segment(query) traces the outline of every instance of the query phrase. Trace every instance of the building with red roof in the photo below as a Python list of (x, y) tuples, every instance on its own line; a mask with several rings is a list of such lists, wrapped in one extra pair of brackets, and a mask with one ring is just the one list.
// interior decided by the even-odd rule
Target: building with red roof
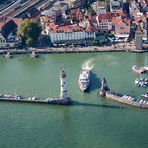
[(104, 31), (108, 31), (112, 29), (112, 18), (117, 14), (113, 13), (108, 13), (104, 14), (101, 14), (98, 16), (96, 18), (98, 26), (98, 30)]
[(114, 35), (118, 38), (128, 38), (130, 34), (130, 19), (124, 18), (122, 19), (121, 17), (117, 17), (113, 19), (113, 23), (115, 28)]
[(41, 14), (40, 10), (39, 10), (35, 7), (33, 7), (27, 11), (26, 14), (29, 19), (32, 19), (39, 20), (40, 12)]
[(18, 18), (13, 18), (9, 19), (6, 19), (2, 22), (0, 24), (0, 48), (13, 48), (19, 45), (20, 43), (20, 39), (16, 36), (15, 32), (16, 33), (18, 25), (20, 24), (22, 20)]
[(94, 28), (89, 20), (84, 20), (84, 21), (78, 24), (68, 25), (57, 25), (53, 22), (54, 23), (48, 23), (45, 30), (47, 34), (48, 35), (49, 35), (51, 42), (54, 45), (67, 44), (92, 44), (92, 40), (96, 39), (95, 38), (95, 28)]
[(72, 9), (70, 15), (71, 17), (76, 19), (78, 22), (84, 20), (84, 13), (79, 9)]

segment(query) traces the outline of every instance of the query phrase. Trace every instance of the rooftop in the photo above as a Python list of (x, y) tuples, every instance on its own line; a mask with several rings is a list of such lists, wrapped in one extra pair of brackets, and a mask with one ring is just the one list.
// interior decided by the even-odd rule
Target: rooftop
[(40, 12), (36, 7), (32, 7), (34, 8), (29, 9), (26, 14), (28, 14), (26, 15), (30, 18), (34, 18), (40, 14)]
[(105, 20), (111, 21), (113, 19), (111, 18), (117, 15), (114, 13), (107, 13), (105, 14), (100, 14), (98, 17), (99, 22), (100, 21)]
[(58, 33), (71, 32), (80, 32), (78, 31), (84, 32), (84, 31), (81, 27), (77, 26), (54, 26), (56, 27), (52, 27), (50, 28), (52, 33)]

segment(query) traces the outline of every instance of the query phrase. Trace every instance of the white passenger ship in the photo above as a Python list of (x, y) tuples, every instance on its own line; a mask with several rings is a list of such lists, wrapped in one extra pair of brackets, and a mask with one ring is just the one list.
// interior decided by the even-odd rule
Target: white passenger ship
[(85, 92), (88, 88), (90, 84), (90, 70), (82, 69), (79, 76), (78, 84), (81, 91)]

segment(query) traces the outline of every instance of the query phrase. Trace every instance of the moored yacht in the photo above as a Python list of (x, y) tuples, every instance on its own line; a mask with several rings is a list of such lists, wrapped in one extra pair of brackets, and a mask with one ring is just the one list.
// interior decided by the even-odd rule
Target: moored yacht
[(78, 83), (80, 90), (84, 92), (85, 91), (87, 90), (90, 84), (90, 70), (82, 69), (80, 73)]
[(141, 95), (142, 97), (147, 98), (148, 98), (148, 90), (146, 93)]
[(148, 70), (148, 66), (143, 66), (143, 67), (147, 72)]
[(132, 70), (138, 74), (142, 74), (148, 72), (148, 66), (137, 67), (135, 64), (132, 68)]
[(3, 56), (8, 59), (12, 58), (12, 54), (11, 56), (10, 52), (8, 52)]
[(136, 78), (135, 81), (135, 85), (139, 87), (147, 87), (148, 85), (148, 79), (146, 78)]
[(30, 55), (30, 57), (35, 58), (39, 56), (35, 53), (35, 52), (34, 50)]

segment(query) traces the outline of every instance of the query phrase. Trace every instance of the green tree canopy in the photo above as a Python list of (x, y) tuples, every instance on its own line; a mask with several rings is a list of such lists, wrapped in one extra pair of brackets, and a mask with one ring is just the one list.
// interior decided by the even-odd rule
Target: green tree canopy
[(29, 47), (30, 46), (33, 44), (33, 40), (30, 36), (26, 41), (26, 43)]
[(38, 38), (42, 30), (40, 23), (32, 19), (31, 20), (27, 19), (25, 19), (18, 27), (17, 35), (21, 37), (24, 44), (28, 45), (29, 46), (30, 46), (37, 41)]

